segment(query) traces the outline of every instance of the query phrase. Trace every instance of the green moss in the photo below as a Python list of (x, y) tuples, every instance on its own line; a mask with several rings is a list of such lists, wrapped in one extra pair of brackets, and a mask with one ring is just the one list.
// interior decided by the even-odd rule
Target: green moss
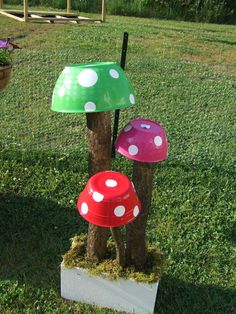
[(103, 261), (98, 264), (93, 263), (86, 258), (86, 236), (76, 236), (71, 239), (71, 247), (67, 253), (63, 257), (63, 263), (66, 268), (70, 268), (77, 267), (86, 268), (91, 274), (98, 275), (102, 275), (111, 279), (116, 280), (120, 278), (133, 279), (138, 282), (142, 282), (151, 283), (155, 282), (159, 279), (163, 269), (164, 258), (161, 252), (155, 248), (151, 247), (148, 250), (148, 256), (144, 271), (142, 272), (136, 272), (133, 267), (129, 267), (123, 268), (119, 265), (115, 258), (115, 248), (113, 242), (111, 241), (108, 242), (108, 249), (107, 258)]

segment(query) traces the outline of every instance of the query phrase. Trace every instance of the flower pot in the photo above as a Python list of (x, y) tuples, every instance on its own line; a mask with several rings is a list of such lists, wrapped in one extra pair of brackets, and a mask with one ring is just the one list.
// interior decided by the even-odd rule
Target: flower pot
[(1, 91), (6, 87), (10, 80), (12, 67), (13, 66), (10, 65), (6, 66), (0, 66), (0, 91)]
[(66, 299), (72, 300), (109, 308), (115, 310), (125, 311), (129, 313), (144, 314), (148, 314), (153, 313), (155, 305), (157, 290), (159, 281), (151, 284), (145, 283), (139, 283), (130, 279), (125, 279), (111, 280), (101, 275), (92, 275), (85, 269), (75, 267), (70, 269), (66, 268), (61, 264), (61, 296)]

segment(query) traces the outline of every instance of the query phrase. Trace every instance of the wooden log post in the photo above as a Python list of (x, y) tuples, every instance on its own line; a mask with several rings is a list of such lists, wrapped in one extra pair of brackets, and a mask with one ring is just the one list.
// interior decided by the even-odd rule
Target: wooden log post
[(67, 0), (67, 13), (70, 13), (71, 11), (71, 0)]
[(3, 9), (3, 0), (0, 0), (0, 9)]
[(102, 20), (101, 18), (102, 22), (104, 22), (106, 21), (106, 0), (102, 0)]
[(116, 258), (119, 265), (119, 266), (124, 267), (125, 267), (126, 263), (125, 248), (124, 240), (122, 235), (121, 228), (117, 227), (115, 228), (111, 228), (111, 233), (115, 243), (116, 251)]
[[(110, 112), (100, 112), (96, 113), (86, 113), (87, 120), (88, 134), (88, 165), (89, 177), (101, 171), (110, 170), (111, 166), (111, 121)], [(87, 256), (90, 261), (97, 263), (104, 259), (106, 254), (107, 245), (107, 241), (109, 234), (109, 228), (104, 228), (89, 224), (87, 244)]]
[(133, 168), (133, 181), (136, 191), (141, 203), (142, 208), (140, 214), (135, 221), (134, 221), (126, 227), (126, 256), (128, 264), (134, 265), (137, 271), (142, 271), (144, 268), (146, 262), (147, 256), (146, 233), (146, 229), (148, 214), (151, 203), (152, 196), (153, 178), (155, 167), (155, 163), (146, 163), (142, 162), (134, 161)]
[(24, 21), (27, 22), (28, 22), (28, 0), (24, 0)]

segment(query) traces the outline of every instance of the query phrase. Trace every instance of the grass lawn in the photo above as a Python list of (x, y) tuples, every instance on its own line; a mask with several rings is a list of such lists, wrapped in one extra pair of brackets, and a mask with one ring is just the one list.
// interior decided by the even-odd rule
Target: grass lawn
[[(59, 271), (61, 257), (70, 246), (69, 238), (76, 234), (85, 233), (88, 225), (77, 215), (75, 203), (87, 180), (87, 148), (85, 126), (85, 115), (55, 113), (50, 111), (50, 104), (53, 87), (58, 76), (65, 64), (95, 61), (119, 61), (123, 31), (128, 31), (130, 36), (127, 60), (127, 73), (135, 88), (139, 100), (138, 104), (121, 112), (120, 128), (131, 119), (137, 117), (150, 118), (160, 122), (167, 132), (169, 143), (169, 153), (168, 160), (157, 165), (155, 173), (153, 199), (147, 231), (149, 243), (158, 247), (165, 255), (165, 271), (161, 279), (155, 313), (191, 314), (196, 313), (236, 313), (236, 266), (235, 155), (236, 49), (236, 26), (204, 24), (109, 16), (106, 25), (80, 25), (25, 24), (0, 15), (0, 37), (16, 37), (16, 41), (23, 49), (14, 53), (15, 65), (11, 83), (0, 95), (0, 313), (102, 313), (114, 313), (113, 311), (62, 300), (59, 291), (60, 284)], [(118, 156), (113, 162), (113, 169), (131, 175), (132, 163)]]

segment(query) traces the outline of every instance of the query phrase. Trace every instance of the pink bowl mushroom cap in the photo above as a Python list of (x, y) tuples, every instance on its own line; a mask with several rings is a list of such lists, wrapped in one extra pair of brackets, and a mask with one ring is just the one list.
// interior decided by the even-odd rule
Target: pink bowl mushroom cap
[(168, 150), (168, 144), (166, 135), (164, 130), (160, 124), (148, 119), (138, 118), (132, 120), (123, 128), (118, 137), (116, 141), (115, 146), (116, 150), (122, 155), (130, 159), (142, 162), (148, 162), (152, 163), (162, 161), (167, 158)]

